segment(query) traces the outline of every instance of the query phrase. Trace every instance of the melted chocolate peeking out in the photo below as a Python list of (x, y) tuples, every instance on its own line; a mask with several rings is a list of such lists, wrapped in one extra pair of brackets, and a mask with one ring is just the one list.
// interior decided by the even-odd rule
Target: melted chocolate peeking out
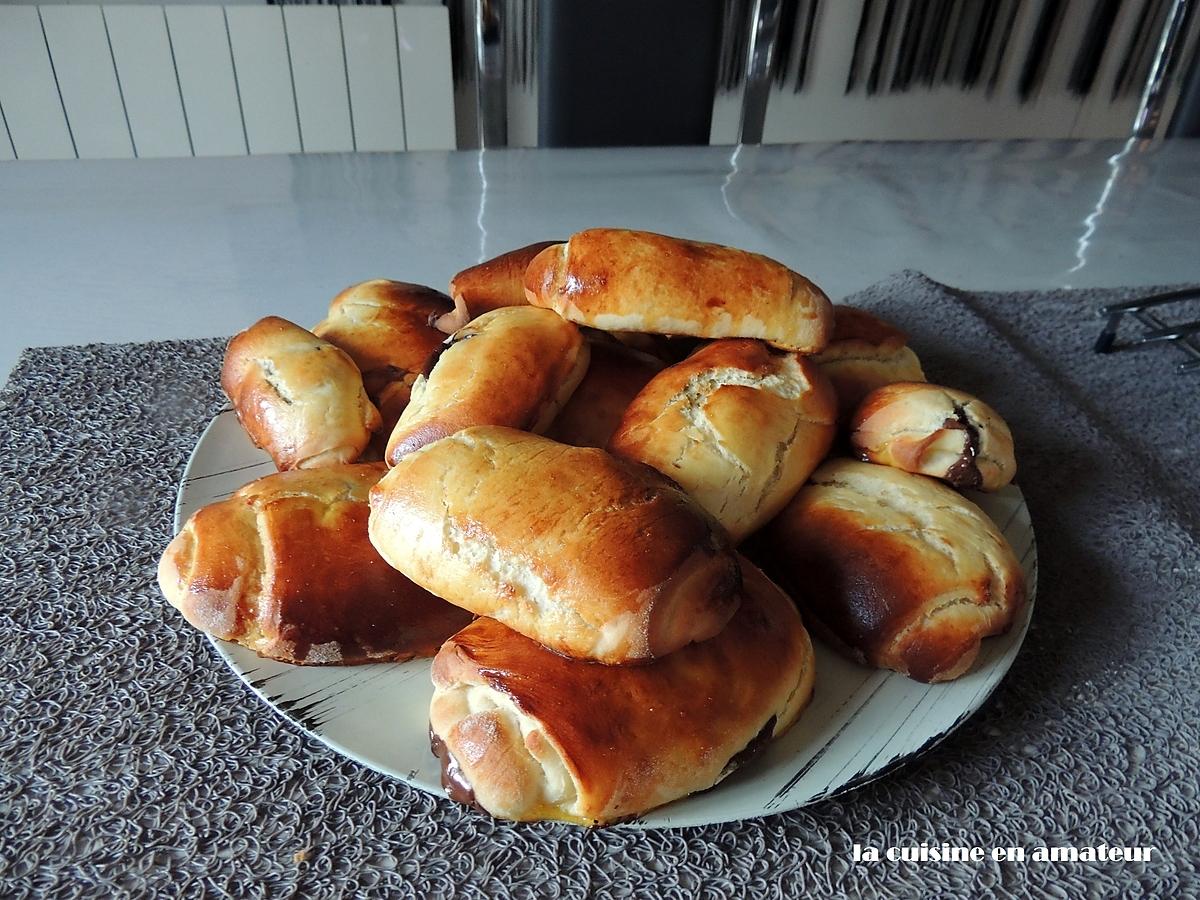
[(465, 333), (459, 332), (449, 338), (435, 349), (426, 361), (421, 371), (421, 375), (428, 378), (441, 357), (448, 349), (456, 344), (476, 336), (478, 332), (472, 331)]
[(478, 803), (472, 787), (463, 774), (456, 760), (445, 743), (430, 727), (429, 733), (431, 752), (440, 759), (441, 767), (441, 783), (448, 797), (453, 801), (471, 806), (481, 811), (486, 812)]
[(947, 418), (943, 424), (942, 428), (961, 430), (965, 432), (964, 448), (961, 457), (946, 470), (945, 479), (956, 488), (979, 488), (982, 484), (982, 475), (977, 464), (979, 448), (979, 432), (968, 417), (963, 407), (955, 404), (955, 418)]
[(771, 739), (776, 721), (776, 716), (772, 715), (756, 735), (745, 747), (731, 758), (726, 765), (722, 774), (727, 774), (751, 761), (763, 751)]

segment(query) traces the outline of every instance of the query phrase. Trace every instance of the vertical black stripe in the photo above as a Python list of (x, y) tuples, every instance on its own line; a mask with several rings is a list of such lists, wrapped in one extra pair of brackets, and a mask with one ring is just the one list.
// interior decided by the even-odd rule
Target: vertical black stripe
[(936, 49), (936, 58), (932, 75), (933, 83), (942, 83), (948, 79), (953, 59), (953, 51), (954, 43), (963, 14), (963, 5), (966, 0), (953, 0), (947, 12), (943, 29), (939, 37), (938, 45)]
[(1105, 49), (1108, 45), (1116, 18), (1122, 4), (1122, 0), (1098, 0), (1096, 8), (1094, 9), (1072, 67), (1068, 81), (1068, 87), (1077, 96), (1086, 96), (1091, 90), (1099, 68)]
[(396, 12), (393, 8), (392, 15), (393, 33), (396, 52), (397, 72), (397, 79), (400, 93), (401, 115), (402, 134), (404, 145), (404, 150), (408, 150), (407, 135), (407, 120), (403, 88), (403, 76), (398, 31), (398, 24), (396, 20)]
[(1061, 24), (1065, 8), (1064, 0), (1044, 0), (1018, 84), (1018, 94), (1022, 102), (1030, 99), (1041, 86), (1049, 62), (1052, 46)]
[(48, 60), (50, 64), (64, 119), (75, 158), (80, 158), (69, 117), (66, 110), (59, 83), (53, 57), (48, 42), (40, 7), (37, 7), (39, 25), (41, 29)]
[(1020, 10), (1023, 0), (1008, 0), (1008, 12), (1003, 26), (991, 72), (989, 76), (986, 90), (990, 94), (996, 89), (1006, 56), (1017, 16)]
[(929, 24), (922, 36), (922, 47), (918, 54), (918, 60), (916, 70), (919, 74), (920, 80), (926, 87), (931, 87), (937, 79), (937, 69), (943, 43), (948, 30), (955, 0), (939, 0)]
[(962, 86), (972, 41), (982, 8), (979, 3), (967, 3), (961, 7), (948, 49), (948, 55), (943, 75), (943, 80)]
[(796, 41), (796, 33), (799, 9), (799, 0), (781, 0), (781, 4), (776, 46), (772, 60), (773, 70), (770, 75), (780, 87), (786, 81)]
[(15, 159), (19, 159), (11, 132), (9, 128), (2, 104), (0, 104), (0, 124), (2, 124), (5, 130), (5, 134), (12, 149), (13, 157)]
[(821, 0), (808, 0), (806, 7), (803, 28), (803, 33), (793, 89), (794, 94), (802, 91), (806, 84), (812, 51), (812, 44), (816, 20)]
[(108, 48), (124, 117), (126, 123), (132, 152), (135, 159), (139, 156), (124, 96), (119, 72), (117, 66), (111, 40), (111, 36), (103, 6), (99, 7), (106, 38), (106, 43)]
[(973, 87), (977, 84), (983, 69), (986, 54), (991, 43), (999, 8), (999, 2), (993, 2), (986, 5), (978, 23), (963, 77), (963, 83), (965, 87)]
[(340, 44), (343, 61), (343, 73), (345, 80), (347, 104), (352, 145), (353, 152), (357, 152), (357, 140), (355, 130), (354, 110), (349, 81), (347, 52), (345, 42), (344, 27), (340, 5), (336, 7), (338, 22)]
[(873, 95), (877, 93), (883, 67), (886, 60), (888, 50), (892, 43), (893, 21), (895, 17), (897, 0), (885, 0), (885, 4), (879, 34), (876, 42), (874, 55), (867, 81), (866, 90), (868, 95)]
[(287, 59), (290, 85), (292, 89), (294, 114), (296, 122), (300, 153), (305, 153), (304, 144), (303, 127), (298, 106), (298, 98), (295, 86), (294, 69), (290, 47), (290, 37), (289, 37), (286, 17), (281, 6), (280, 11), (280, 18), (285, 44), (285, 51)]
[(247, 155), (251, 154), (248, 139), (248, 131), (246, 126), (243, 102), (240, 93), (240, 82), (238, 77), (236, 60), (232, 48), (232, 41), (230, 33), (226, 8), (221, 6), (222, 16), (224, 21), (232, 71), (235, 84), (235, 92), (237, 100), (240, 120), (242, 125), (243, 135)]
[(866, 53), (866, 37), (874, 0), (864, 0), (863, 6), (858, 25), (845, 88), (846, 93), (851, 92), (857, 84), (863, 59)]
[(909, 8), (903, 28), (903, 34), (890, 87), (893, 92), (906, 90), (910, 86), (920, 41), (923, 31), (926, 13), (930, 8), (930, 4), (921, 0), (913, 0)]
[(190, 154), (195, 157), (195, 149), (185, 100), (182, 89), (169, 21), (164, 7), (162, 7), (163, 21), (166, 34), (181, 107)]

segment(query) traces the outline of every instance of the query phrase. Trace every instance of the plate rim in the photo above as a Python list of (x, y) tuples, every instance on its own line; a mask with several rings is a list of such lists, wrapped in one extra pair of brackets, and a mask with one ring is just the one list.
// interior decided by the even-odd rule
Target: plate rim
[[(1030, 558), (1028, 567), (1019, 559), (1023, 572), (1028, 572), (1025, 601), (1008, 631), (984, 640), (1008, 639), (1015, 642), (1007, 663), (995, 681), (964, 707), (948, 728), (931, 736), (919, 747), (891, 759), (874, 771), (859, 774), (821, 794), (784, 801), (776, 808), (763, 808), (747, 813), (735, 808), (729, 815), (709, 816), (703, 821), (655, 821), (677, 804), (722, 789), (722, 781), (705, 790), (692, 793), (627, 821), (610, 826), (639, 829), (686, 828), (761, 818), (789, 812), (844, 795), (889, 776), (930, 753), (980, 711), (1006, 679), (1026, 640), (1036, 602), (1038, 582), (1038, 557), (1037, 538), (1027, 500), (1019, 485), (1013, 483), (1018, 499), (1015, 516), (1023, 509), (1029, 521), (1030, 546), (1026, 553)], [(234, 652), (253, 653), (249, 649), (202, 632), (223, 664), (234, 673), (247, 690), (291, 726), (335, 752), (378, 774), (401, 781), (412, 788), (451, 803), (442, 790), (436, 790), (399, 770), (387, 768), (326, 733), (315, 730), (280, 706), (257, 685), (251, 677), (258, 669), (248, 669), (235, 657)], [(199, 463), (202, 450), (213, 435), (222, 417), (236, 416), (236, 410), (225, 405), (209, 419), (188, 456), (177, 486), (172, 515), (173, 534), (178, 534), (184, 524), (182, 517), (189, 487), (197, 478), (192, 473)], [(431, 665), (431, 658), (420, 658), (398, 663), (372, 663), (361, 666), (294, 667), (301, 669), (362, 669), (365, 665), (427, 667)], [(892, 679), (912, 680), (888, 670), (859, 666), (869, 674), (884, 673), (880, 686)], [(831, 652), (836, 653), (813, 634), (811, 640)], [(260, 448), (254, 448), (268, 463), (271, 459)], [(245, 479), (243, 485), (274, 472)], [(1003, 655), (992, 662), (999, 666), (1005, 660)], [(281, 666), (288, 664), (266, 659)]]

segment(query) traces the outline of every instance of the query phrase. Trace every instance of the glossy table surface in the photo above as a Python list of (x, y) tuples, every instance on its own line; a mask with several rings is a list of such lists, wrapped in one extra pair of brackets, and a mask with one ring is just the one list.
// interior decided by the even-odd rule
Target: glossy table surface
[(0, 163), (0, 297), (8, 316), (0, 337), (0, 373), (7, 373), (23, 346), (228, 335), (271, 312), (310, 326), (322, 318), (329, 299), (348, 283), (381, 276), (442, 287), (460, 269), (513, 247), (599, 225), (647, 229), (743, 247), (776, 257), (812, 278), (836, 300), (901, 269), (914, 268), (955, 287), (996, 290), (1158, 284), (1200, 280), (1200, 142), (968, 142), (580, 150), (517, 150), (428, 153)]

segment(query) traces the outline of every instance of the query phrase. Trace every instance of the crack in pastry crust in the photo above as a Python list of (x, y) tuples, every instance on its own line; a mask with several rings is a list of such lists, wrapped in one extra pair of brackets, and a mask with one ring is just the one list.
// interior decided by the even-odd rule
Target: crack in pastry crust
[(740, 541), (770, 519), (800, 486), (830, 448), (834, 433), (835, 404), (832, 390), (815, 365), (797, 355), (772, 351), (758, 340), (725, 340), (709, 343), (682, 362), (660, 372), (630, 404), (609, 444), (611, 452), (649, 464), (678, 483), (726, 527), (734, 541)]
[(239, 420), (255, 445), (267, 451), (280, 469), (310, 468), (357, 461), (381, 422), (379, 412), (366, 394), (361, 374), (349, 356), (340, 349), (292, 323), (277, 317), (266, 317), (232, 339), (227, 348), (220, 383), (233, 404)]
[(526, 306), (501, 308), (480, 316), (450, 338), (432, 359), (427, 373), (413, 383), (411, 399), (388, 440), (386, 458), (392, 464), (428, 443), (474, 425), (497, 425), (542, 433), (579, 385), (588, 367), (590, 349), (577, 328), (549, 311)]

